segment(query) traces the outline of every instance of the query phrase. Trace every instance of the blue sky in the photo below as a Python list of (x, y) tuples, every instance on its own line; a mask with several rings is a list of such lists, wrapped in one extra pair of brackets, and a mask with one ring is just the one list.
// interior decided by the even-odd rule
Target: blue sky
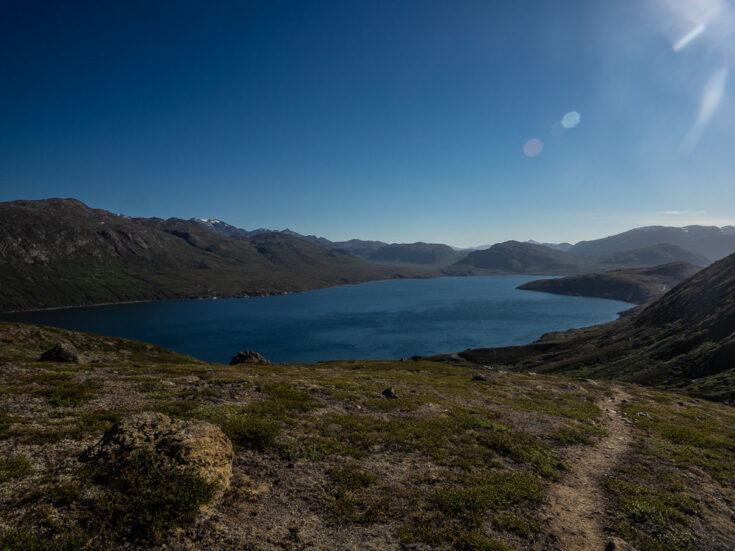
[[(430, 241), (469, 246), (511, 239), (570, 241), (599, 237), (642, 225), (735, 224), (735, 114), (730, 69), (735, 53), (735, 7), (727, 0), (674, 1), (662, 0), (479, 2), (460, 1), (210, 2), (4, 2), (0, 16), (0, 200), (74, 196), (95, 207), (137, 216), (215, 217), (245, 228), (285, 228), (335, 239), (355, 237), (401, 242)], [(536, 157), (524, 155), (524, 145), (533, 138), (544, 144)], [(564, 129), (560, 120), (569, 112), (579, 113), (578, 125)]]

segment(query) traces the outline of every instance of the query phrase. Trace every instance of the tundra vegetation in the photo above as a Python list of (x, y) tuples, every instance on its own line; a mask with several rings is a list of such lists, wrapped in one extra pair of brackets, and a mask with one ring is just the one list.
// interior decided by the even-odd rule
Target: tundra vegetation
[[(0, 332), (0, 549), (107, 549), (169, 545), (179, 548), (295, 549), (310, 545), (315, 548), (521, 550), (549, 540), (548, 495), (578, 467), (573, 459), (593, 452), (609, 435), (605, 418), (607, 407), (622, 389), (629, 398), (618, 405), (631, 440), (609, 471), (599, 475), (600, 500), (592, 514), (601, 515), (604, 536), (645, 550), (682, 549), (727, 549), (735, 545), (732, 515), (735, 493), (735, 412), (729, 406), (639, 387), (577, 381), (555, 376), (507, 373), (486, 369), (479, 381), (467, 367), (429, 361), (341, 361), (310, 364), (228, 366), (204, 363), (145, 343), (19, 324), (1, 323)], [(175, 419), (207, 421), (220, 427), (233, 443), (235, 454), (231, 487), (203, 514), (201, 508), (218, 490), (193, 472), (173, 470), (153, 454), (141, 455), (113, 474), (79, 458), (118, 420), (146, 411), (163, 413)], [(77, 349), (80, 363), (38, 362), (40, 354), (61, 341)], [(394, 400), (381, 395), (388, 386), (396, 391)]]

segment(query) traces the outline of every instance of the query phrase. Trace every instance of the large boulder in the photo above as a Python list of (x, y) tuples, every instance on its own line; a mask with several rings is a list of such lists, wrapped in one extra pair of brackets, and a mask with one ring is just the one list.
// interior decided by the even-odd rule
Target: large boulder
[(234, 356), (228, 365), (247, 364), (251, 364), (270, 365), (271, 363), (267, 359), (257, 352), (247, 350), (243, 351), (238, 351), (235, 357)]
[(156, 453), (166, 465), (196, 474), (208, 482), (217, 481), (220, 490), (215, 497), (219, 497), (229, 485), (232, 474), (233, 448), (231, 442), (219, 427), (208, 423), (176, 420), (159, 413), (145, 412), (126, 419), (113, 426), (103, 435), (102, 439), (84, 454), (84, 459), (110, 466), (122, 463), (136, 454), (145, 453)]
[(79, 358), (78, 353), (74, 347), (68, 344), (61, 343), (57, 343), (50, 349), (46, 351), (39, 357), (39, 361), (57, 362), (66, 363), (79, 363)]

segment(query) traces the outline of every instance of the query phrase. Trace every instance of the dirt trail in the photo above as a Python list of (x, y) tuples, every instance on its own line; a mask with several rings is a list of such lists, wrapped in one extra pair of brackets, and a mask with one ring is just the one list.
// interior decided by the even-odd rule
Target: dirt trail
[[(594, 446), (581, 445), (570, 448), (566, 459), (572, 468), (561, 480), (550, 487), (544, 508), (545, 523), (534, 549), (539, 550), (588, 551), (604, 551), (610, 540), (604, 533), (606, 504), (604, 491), (601, 487), (602, 477), (612, 469), (628, 448), (632, 440), (630, 428), (625, 422), (619, 409), (621, 400), (631, 398), (622, 389), (613, 388), (614, 396), (598, 401), (607, 435)], [(616, 546), (611, 548), (621, 549), (620, 541), (615, 539)]]

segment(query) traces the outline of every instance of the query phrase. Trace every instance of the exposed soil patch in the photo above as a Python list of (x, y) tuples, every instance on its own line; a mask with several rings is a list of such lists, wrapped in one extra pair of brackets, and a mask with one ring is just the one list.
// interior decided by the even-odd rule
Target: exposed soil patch
[[(569, 447), (565, 456), (566, 461), (571, 465), (571, 469), (560, 481), (549, 488), (544, 509), (546, 523), (537, 539), (536, 549), (541, 550), (587, 551), (604, 550), (611, 539), (605, 533), (605, 529), (609, 524), (606, 511), (607, 507), (605, 493), (601, 486), (602, 478), (618, 464), (632, 442), (631, 430), (619, 408), (621, 401), (631, 397), (619, 388), (613, 388), (613, 397), (599, 401), (598, 405), (603, 413), (603, 421), (607, 434), (594, 446), (578, 445)], [(623, 548), (620, 540), (614, 540), (617, 549)]]

